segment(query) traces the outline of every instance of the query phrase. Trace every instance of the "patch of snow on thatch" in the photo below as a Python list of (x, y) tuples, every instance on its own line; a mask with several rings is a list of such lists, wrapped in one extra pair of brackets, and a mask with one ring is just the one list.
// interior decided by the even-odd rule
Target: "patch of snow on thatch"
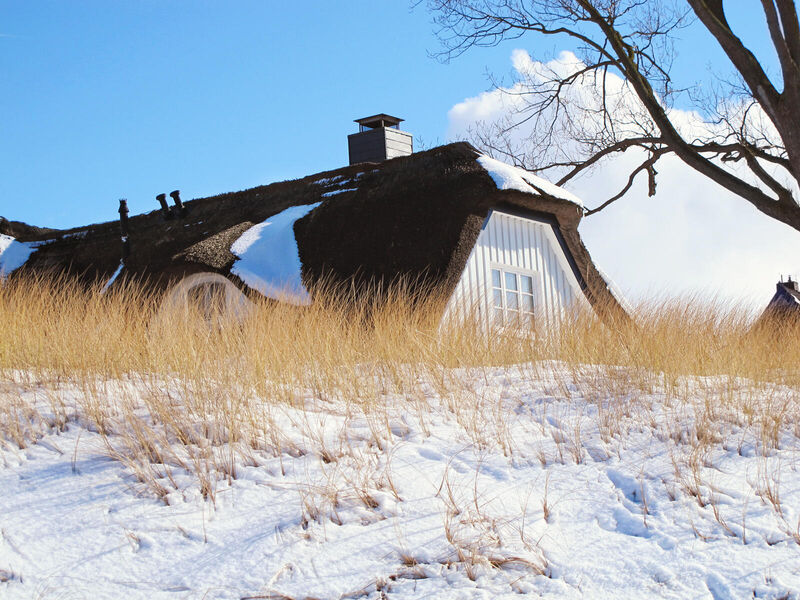
[(344, 178), (341, 174), (336, 176), (327, 178), (323, 178), (312, 182), (313, 184), (318, 185), (326, 186), (333, 185), (339, 185), (341, 184), (340, 180)]
[(321, 197), (328, 197), (336, 195), (342, 193), (346, 192), (355, 191), (358, 189), (356, 188), (344, 188), (346, 189), (341, 189), (335, 190), (328, 192), (323, 193)]
[(635, 311), (633, 306), (624, 295), (614, 280), (612, 280), (608, 274), (595, 264), (598, 272), (605, 283), (609, 291), (619, 304), (629, 315), (633, 315)]
[(124, 265), (122, 261), (120, 261), (119, 265), (115, 271), (107, 282), (104, 286), (103, 291), (104, 292), (112, 285), (119, 275)]
[(346, 179), (344, 175), (339, 175), (327, 178), (320, 179), (312, 182), (315, 185), (320, 185), (324, 187), (341, 186), (354, 182), (364, 175), (364, 172), (358, 172), (351, 177)]
[(40, 244), (36, 242), (19, 242), (13, 237), (4, 234), (0, 234), (0, 278), (3, 278), (18, 268), (25, 264), (29, 257)]
[(583, 203), (578, 197), (546, 180), (531, 173), (521, 168), (516, 167), (490, 157), (483, 155), (476, 159), (482, 167), (488, 172), (500, 190), (515, 190), (536, 195), (545, 194), (559, 199), (566, 200), (582, 207)]
[(293, 228), (295, 221), (303, 217), (321, 203), (291, 207), (246, 230), (231, 246), (231, 252), (239, 258), (230, 271), (237, 276), (249, 287), (271, 298), (279, 299), (301, 305), (310, 304), (310, 297), (302, 282), (299, 254)]
[(790, 305), (794, 304), (796, 305), (800, 305), (800, 298), (799, 298), (793, 294), (789, 293), (788, 293), (784, 295), (784, 296), (786, 303)]

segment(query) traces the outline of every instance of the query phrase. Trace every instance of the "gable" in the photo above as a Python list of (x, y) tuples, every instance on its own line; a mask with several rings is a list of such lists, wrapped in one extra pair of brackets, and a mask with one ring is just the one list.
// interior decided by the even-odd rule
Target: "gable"
[(495, 209), (490, 212), (471, 252), (463, 272), (448, 303), (445, 316), (459, 315), (486, 321), (497, 315), (496, 294), (507, 295), (504, 283), (497, 287), (497, 274), (491, 271), (499, 271), (503, 276), (516, 274), (518, 283), (521, 277), (533, 282), (533, 298), (536, 318), (554, 322), (569, 311), (589, 307), (579, 272), (558, 231), (548, 219), (531, 215), (525, 216)]

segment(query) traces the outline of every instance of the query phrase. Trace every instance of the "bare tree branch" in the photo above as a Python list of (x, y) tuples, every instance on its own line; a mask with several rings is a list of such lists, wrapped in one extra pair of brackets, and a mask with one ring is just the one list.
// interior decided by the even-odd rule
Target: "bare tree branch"
[(550, 166), (572, 166), (573, 168), (557, 182), (557, 185), (562, 186), (577, 175), (593, 166), (601, 160), (611, 154), (624, 151), (633, 147), (652, 147), (653, 145), (662, 143), (661, 138), (645, 137), (640, 138), (629, 138), (606, 147), (596, 153), (588, 159), (579, 163), (558, 163)]
[(654, 165), (664, 153), (657, 151), (635, 169), (631, 173), (626, 184), (621, 191), (594, 209), (589, 209), (584, 212), (586, 216), (596, 213), (600, 211), (624, 196), (631, 188), (636, 178), (641, 172), (648, 172), (648, 182), (649, 186), (648, 193), (651, 196), (655, 195), (655, 172)]
[[(800, 169), (800, 121), (795, 115), (800, 102), (800, 26), (794, 0), (760, 0), (759, 5), (780, 60), (783, 88), (779, 91), (755, 56), (733, 32), (725, 14), (725, 0), (428, 0), (444, 47), (441, 57), (449, 60), (476, 46), (495, 45), (506, 39), (530, 35), (559, 36), (578, 44), (578, 64), (536, 63), (530, 73), (520, 72), (520, 80), (511, 87), (498, 86), (509, 99), (508, 116), (501, 121), (477, 125), (475, 138), (480, 146), (532, 171), (559, 171), (561, 185), (599, 164), (604, 158), (633, 149), (647, 152), (647, 159), (632, 170), (622, 191), (586, 214), (593, 214), (630, 192), (636, 176), (646, 171), (650, 192), (656, 185), (655, 163), (669, 153), (766, 214), (800, 230), (800, 205), (794, 194)], [(729, 95), (718, 100), (702, 133), (686, 135), (685, 126), (674, 123), (669, 103), (678, 92), (670, 76), (677, 30), (685, 26), (693, 14), (723, 49), (741, 80), (726, 85)], [(523, 141), (517, 133), (522, 126), (533, 132)], [(577, 90), (591, 90), (589, 97), (581, 97)]]

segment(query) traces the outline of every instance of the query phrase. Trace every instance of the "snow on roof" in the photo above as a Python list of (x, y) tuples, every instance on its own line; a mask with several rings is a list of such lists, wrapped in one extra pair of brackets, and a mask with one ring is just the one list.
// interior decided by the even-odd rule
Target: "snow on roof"
[(324, 187), (342, 186), (347, 184), (351, 184), (355, 182), (366, 173), (362, 171), (363, 172), (358, 172), (351, 176), (346, 178), (344, 175), (338, 175), (320, 179), (310, 182), (314, 185), (320, 185)]
[(300, 305), (310, 304), (311, 298), (301, 280), (301, 266), (297, 243), (294, 233), (294, 223), (318, 206), (319, 203), (291, 207), (246, 230), (231, 246), (231, 252), (238, 257), (230, 271), (236, 275), (248, 286), (268, 297), (282, 300)]
[(790, 277), (788, 283), (781, 283), (780, 286), (785, 294), (784, 294), (790, 302), (795, 304), (800, 305), (800, 292), (797, 288), (797, 282), (793, 282)]
[(323, 193), (321, 197), (328, 197), (336, 195), (341, 193), (353, 191), (357, 191), (357, 188), (346, 188), (342, 189), (339, 189)]
[(609, 291), (616, 300), (629, 315), (633, 315), (635, 311), (633, 306), (624, 295), (621, 290), (611, 277), (595, 263), (595, 266), (598, 272), (605, 283)]
[(332, 185), (341, 185), (341, 180), (345, 177), (342, 175), (336, 175), (336, 176), (324, 178), (311, 182), (312, 184), (325, 186)]
[(536, 195), (544, 194), (571, 202), (583, 208), (583, 202), (576, 196), (544, 179), (525, 170), (484, 155), (477, 157), (478, 163), (488, 172), (500, 190), (515, 190)]
[(123, 261), (120, 261), (119, 265), (108, 281), (106, 283), (103, 288), (103, 293), (112, 285), (119, 275), (123, 269), (124, 265)]
[(40, 244), (40, 242), (19, 242), (13, 237), (4, 234), (0, 234), (0, 278), (3, 278), (18, 268), (25, 264), (29, 257)]

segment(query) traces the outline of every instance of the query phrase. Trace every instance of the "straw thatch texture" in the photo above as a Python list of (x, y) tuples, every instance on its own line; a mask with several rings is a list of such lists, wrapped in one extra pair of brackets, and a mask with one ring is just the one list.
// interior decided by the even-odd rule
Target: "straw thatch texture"
[[(206, 270), (228, 275), (235, 258), (229, 247), (245, 229), (289, 207), (323, 202), (294, 226), (306, 284), (322, 281), (360, 285), (368, 282), (374, 290), (401, 277), (448, 297), (456, 285), (484, 221), (493, 207), (549, 218), (591, 304), (619, 307), (591, 260), (576, 230), (583, 210), (567, 200), (500, 189), (476, 160), (478, 153), (470, 144), (460, 142), (377, 164), (354, 165), (309, 177), (186, 202), (188, 214), (182, 218), (165, 221), (158, 210), (129, 218), (131, 256), (125, 267), (124, 276), (145, 277), (159, 287), (188, 273)], [(110, 277), (120, 262), (119, 226), (115, 221), (67, 231), (40, 231), (16, 227), (19, 241), (50, 240), (31, 256), (24, 269), (69, 271), (87, 280)]]

